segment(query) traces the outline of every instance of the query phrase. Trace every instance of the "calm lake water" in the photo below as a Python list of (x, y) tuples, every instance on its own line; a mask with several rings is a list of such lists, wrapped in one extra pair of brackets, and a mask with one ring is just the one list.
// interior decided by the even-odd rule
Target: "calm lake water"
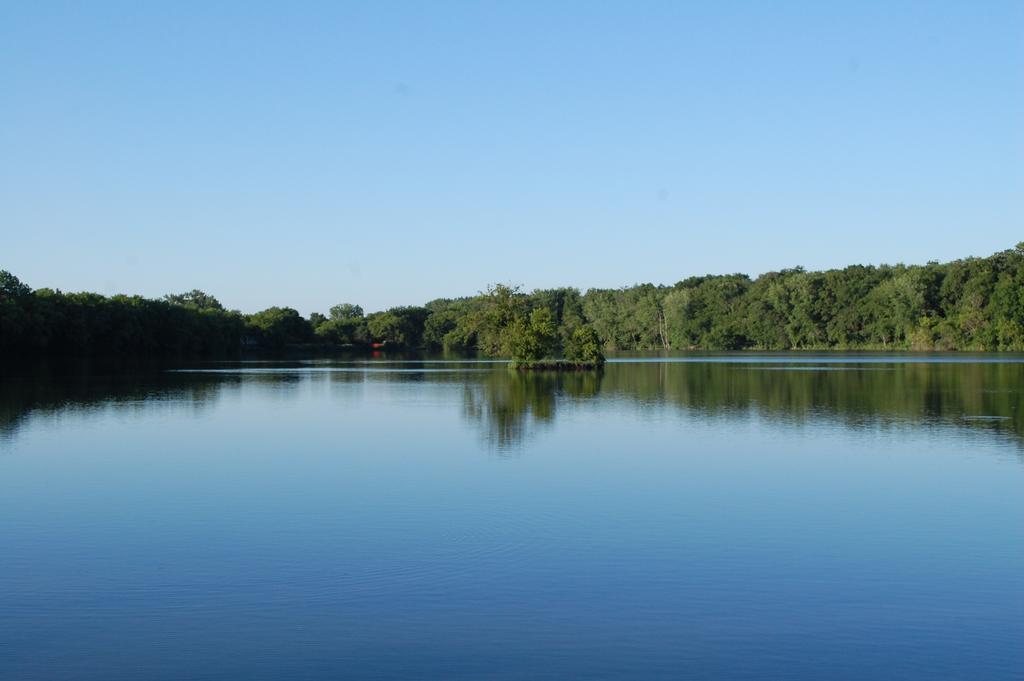
[(6, 368), (0, 375), (0, 679), (120, 679), (1022, 679), (1024, 672), (1024, 365), (1017, 356), (742, 355), (611, 362), (602, 374), (522, 375), (493, 363), (382, 360), (196, 363), (167, 368), (77, 365)]

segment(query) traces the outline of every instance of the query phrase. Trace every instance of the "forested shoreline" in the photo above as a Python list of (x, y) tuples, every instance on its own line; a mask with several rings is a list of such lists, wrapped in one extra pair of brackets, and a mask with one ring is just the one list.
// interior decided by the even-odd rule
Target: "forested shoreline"
[(786, 350), (790, 349), (1024, 351), (1024, 245), (989, 256), (921, 265), (852, 266), (820, 272), (797, 268), (767, 273), (753, 279), (744, 274), (694, 276), (672, 285), (641, 284), (617, 289), (549, 289), (527, 292), (502, 284), (470, 297), (432, 300), (421, 306), (404, 306), (367, 314), (357, 304), (343, 303), (305, 318), (293, 308), (272, 307), (250, 315), (225, 308), (212, 296), (199, 290), (152, 299), (139, 296), (68, 293), (46, 288), (33, 289), (8, 272), (0, 270), (0, 352), (32, 355), (227, 355), (249, 348), (279, 351), (289, 347), (350, 348), (393, 347), (474, 352), (482, 355), (537, 360), (556, 356), (583, 362), (605, 351), (676, 350)]

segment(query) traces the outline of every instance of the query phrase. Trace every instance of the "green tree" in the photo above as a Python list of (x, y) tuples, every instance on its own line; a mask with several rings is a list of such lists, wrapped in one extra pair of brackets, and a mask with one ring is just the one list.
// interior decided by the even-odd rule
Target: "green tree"
[(403, 326), (399, 317), (389, 312), (379, 312), (371, 314), (367, 318), (367, 327), (371, 337), (376, 342), (388, 342), (398, 344), (405, 344), (405, 337), (403, 331)]
[(23, 283), (13, 274), (5, 270), (0, 270), (0, 300), (14, 299), (27, 296), (32, 292), (31, 288)]
[(320, 341), (342, 345), (359, 345), (369, 342), (369, 333), (367, 329), (367, 323), (365, 318), (347, 318), (345, 319), (330, 319), (318, 325), (315, 330), (316, 336)]
[(263, 345), (273, 349), (283, 349), (287, 344), (303, 343), (312, 340), (313, 334), (309, 322), (300, 315), (296, 310), (286, 307), (272, 307), (249, 316), (247, 320), (250, 333), (259, 339)]
[(565, 359), (570, 362), (588, 364), (604, 364), (605, 358), (601, 350), (600, 341), (595, 330), (590, 325), (582, 325), (574, 329), (570, 338), (565, 344), (564, 351)]
[(358, 305), (347, 303), (340, 303), (329, 308), (329, 318), (333, 321), (352, 319), (356, 319), (364, 317), (363, 309)]
[(222, 304), (213, 296), (197, 289), (179, 294), (168, 294), (163, 298), (169, 303), (204, 310), (224, 310)]
[(516, 316), (502, 331), (502, 346), (505, 353), (518, 361), (534, 361), (553, 357), (557, 350), (558, 342), (557, 329), (554, 322), (554, 316), (549, 308), (542, 307), (532, 311), (528, 316)]

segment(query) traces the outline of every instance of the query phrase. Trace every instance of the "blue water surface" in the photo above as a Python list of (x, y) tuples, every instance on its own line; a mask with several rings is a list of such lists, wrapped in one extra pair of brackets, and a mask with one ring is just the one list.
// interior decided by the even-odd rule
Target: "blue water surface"
[(602, 373), (534, 374), (508, 371), (501, 363), (382, 359), (198, 362), (156, 367), (65, 366), (8, 370), (0, 394), (0, 676), (13, 680), (232, 679), (1024, 679), (1024, 574), (1024, 364), (1015, 356), (727, 356), (635, 359), (610, 363)]

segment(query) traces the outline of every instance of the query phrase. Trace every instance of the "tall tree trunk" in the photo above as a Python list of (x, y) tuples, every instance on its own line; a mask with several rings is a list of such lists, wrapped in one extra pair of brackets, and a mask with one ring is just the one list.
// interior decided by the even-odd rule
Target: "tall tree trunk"
[(658, 316), (659, 335), (661, 339), (662, 345), (665, 350), (669, 350), (671, 349), (669, 340), (666, 333), (667, 327), (663, 310), (659, 309)]

